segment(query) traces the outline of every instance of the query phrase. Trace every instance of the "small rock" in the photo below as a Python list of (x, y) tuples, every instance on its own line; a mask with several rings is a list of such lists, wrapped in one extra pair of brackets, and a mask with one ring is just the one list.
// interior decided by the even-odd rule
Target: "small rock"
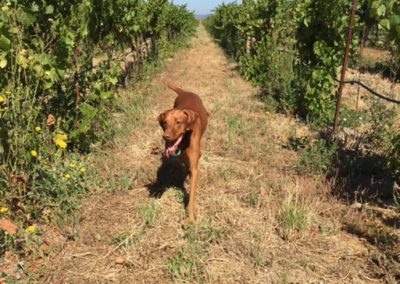
[(2, 219), (1, 221), (0, 219), (0, 230), (4, 231), (9, 234), (12, 235), (16, 234), (18, 230), (17, 226), (13, 223), (10, 221), (6, 219)]
[(120, 265), (126, 264), (125, 263), (125, 259), (121, 257), (117, 257), (115, 260), (115, 264)]
[(350, 207), (353, 209), (361, 209), (363, 205), (362, 204), (358, 202), (354, 202)]
[(45, 243), (43, 243), (40, 247), (41, 251), (46, 254), (47, 252), (48, 254), (49, 249), (49, 245)]

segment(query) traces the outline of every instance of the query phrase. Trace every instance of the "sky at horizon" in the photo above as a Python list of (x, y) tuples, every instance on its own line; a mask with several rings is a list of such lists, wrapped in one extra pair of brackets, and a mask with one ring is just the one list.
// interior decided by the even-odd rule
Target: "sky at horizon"
[(223, 3), (237, 2), (241, 2), (242, 1), (226, 0), (171, 0), (174, 4), (183, 5), (183, 4), (187, 4), (189, 10), (191, 11), (195, 11), (195, 14), (200, 15), (209, 14), (219, 5)]

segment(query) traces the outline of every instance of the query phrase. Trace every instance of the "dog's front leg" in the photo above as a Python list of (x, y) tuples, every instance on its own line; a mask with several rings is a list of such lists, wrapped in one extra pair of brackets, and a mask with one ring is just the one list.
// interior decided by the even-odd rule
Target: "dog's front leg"
[(191, 180), (190, 191), (188, 209), (188, 219), (189, 223), (194, 223), (195, 221), (195, 205), (196, 193), (198, 185), (199, 171), (198, 162), (190, 169), (191, 173)]
[(195, 221), (195, 207), (196, 193), (198, 185), (199, 179), (199, 162), (200, 156), (199, 149), (195, 149), (197, 145), (191, 145), (191, 147), (187, 150), (185, 160), (185, 164), (186, 164), (190, 174), (190, 190), (189, 194), (188, 213), (188, 222), (190, 223), (194, 223)]

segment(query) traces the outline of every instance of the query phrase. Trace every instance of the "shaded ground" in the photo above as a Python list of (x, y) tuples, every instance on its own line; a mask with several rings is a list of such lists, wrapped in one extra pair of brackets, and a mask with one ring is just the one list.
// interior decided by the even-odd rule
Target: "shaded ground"
[[(129, 111), (122, 117), (117, 115), (114, 126), (119, 134), (115, 146), (100, 153), (95, 166), (104, 176), (104, 188), (84, 202), (82, 215), (74, 240), (65, 239), (55, 230), (44, 230), (43, 238), (49, 246), (44, 257), (31, 264), (32, 278), (41, 283), (174, 283), (394, 283), (399, 275), (398, 264), (388, 258), (364, 236), (359, 237), (354, 225), (362, 215), (359, 208), (349, 208), (329, 196), (330, 185), (318, 176), (296, 176), (293, 166), (297, 160), (297, 153), (286, 148), (288, 137), (302, 137), (310, 131), (302, 124), (283, 115), (267, 113), (257, 98), (258, 91), (238, 76), (222, 52), (201, 26), (189, 49), (179, 52), (168, 63), (163, 73), (154, 76), (151, 84), (134, 91), (124, 91), (121, 96), (138, 96), (136, 100), (127, 100)], [(160, 78), (166, 78), (186, 89), (199, 93), (211, 114), (209, 127), (204, 138), (197, 206), (197, 224), (189, 227), (185, 225), (184, 195), (180, 189), (170, 188), (156, 198), (151, 190), (160, 165), (161, 131), (156, 120), (158, 113), (172, 106), (175, 94), (162, 85)], [(173, 167), (166, 175), (171, 178), (181, 174), (179, 168)], [(397, 220), (398, 212), (394, 210), (392, 219)]]

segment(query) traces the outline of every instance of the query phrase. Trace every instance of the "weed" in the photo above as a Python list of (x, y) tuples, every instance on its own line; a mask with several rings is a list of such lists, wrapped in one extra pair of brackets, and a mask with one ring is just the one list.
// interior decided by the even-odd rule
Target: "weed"
[(169, 260), (167, 264), (167, 268), (170, 275), (176, 280), (188, 280), (192, 282), (199, 283), (204, 283), (204, 269), (203, 265), (200, 260), (201, 253), (194, 247), (185, 248), (181, 249), (179, 253), (174, 257)]
[(392, 108), (388, 108), (385, 104), (374, 101), (372, 102), (370, 108), (370, 115), (371, 131), (369, 134), (369, 141), (377, 150), (379, 152), (385, 155), (389, 153), (392, 148), (393, 139), (396, 135), (396, 131), (393, 131), (393, 126), (396, 122), (397, 116), (396, 110)]
[(175, 192), (175, 195), (176, 199), (178, 202), (183, 204), (185, 200), (185, 195), (184, 191), (176, 188), (174, 188)]
[(367, 119), (367, 115), (365, 111), (358, 111), (350, 109), (344, 107), (341, 111), (340, 119), (340, 123), (341, 127), (345, 127), (354, 128), (360, 127), (363, 123), (365, 123)]
[(194, 262), (192, 258), (190, 258), (186, 250), (182, 250), (180, 254), (171, 259), (170, 260), (167, 265), (169, 273), (171, 274), (174, 279), (185, 279), (183, 278), (193, 279), (193, 271)]
[(260, 200), (260, 193), (258, 192), (252, 192), (248, 195), (243, 197), (243, 200), (248, 206), (256, 208), (259, 204)]
[(298, 233), (302, 234), (307, 230), (310, 224), (311, 213), (309, 209), (306, 205), (304, 201), (300, 200), (297, 195), (289, 194), (282, 204), (279, 214), (279, 219), (281, 223), (282, 229), (282, 235), (286, 240)]
[(336, 226), (333, 224), (324, 224), (322, 223), (318, 225), (318, 228), (321, 234), (325, 236), (332, 236), (336, 234), (338, 230), (337, 226)]
[(261, 100), (264, 104), (264, 108), (266, 112), (273, 113), (277, 112), (279, 106), (277, 100), (272, 97), (273, 96), (266, 95), (262, 95)]
[(204, 282), (204, 268), (202, 260), (205, 254), (206, 247), (213, 243), (217, 243), (224, 238), (230, 232), (225, 228), (215, 228), (212, 219), (208, 219), (198, 228), (195, 226), (189, 226), (186, 231), (186, 237), (188, 242), (188, 246), (181, 249), (177, 255), (168, 261), (167, 266), (169, 274), (176, 280), (190, 281), (191, 282), (200, 283)]
[(17, 240), (16, 236), (7, 234), (3, 231), (0, 231), (0, 255), (4, 255), (4, 254), (6, 250), (10, 250), (11, 248), (15, 249), (17, 246)]
[(140, 230), (137, 235), (129, 235), (131, 236), (119, 235), (117, 236), (112, 239), (112, 244), (117, 246), (121, 246), (126, 247), (124, 248), (130, 247), (136, 244), (140, 241), (140, 239), (143, 234), (143, 230)]
[(125, 176), (121, 179), (120, 184), (121, 182), (121, 189), (124, 190), (128, 190), (131, 186), (132, 182), (131, 178), (127, 177), (129, 176)]
[(250, 253), (251, 258), (255, 267), (260, 267), (267, 266), (272, 264), (271, 260), (268, 260), (263, 253), (262, 247), (263, 239), (264, 234), (260, 232), (254, 232), (253, 235)]
[(236, 115), (237, 116), (229, 116), (226, 120), (226, 121), (228, 128), (228, 135), (227, 139), (228, 141), (226, 146), (226, 150), (232, 149), (233, 148), (234, 150), (234, 137), (240, 136), (244, 134), (245, 131), (243, 123), (241, 117)]
[(235, 176), (236, 173), (234, 169), (232, 168), (223, 169), (219, 168), (218, 171), (219, 177), (225, 181), (231, 180), (230, 179), (234, 176)]
[(298, 151), (307, 147), (310, 143), (310, 137), (305, 136), (303, 137), (298, 137), (290, 136), (288, 139), (288, 147), (293, 150)]
[[(397, 178), (398, 183), (400, 184), (400, 134), (399, 134), (395, 136), (392, 141), (392, 147), (390, 155), (391, 156), (390, 165), (392, 170)], [(398, 190), (397, 194), (400, 194), (400, 190)]]
[(337, 153), (338, 148), (337, 144), (327, 145), (326, 141), (322, 139), (318, 139), (317, 141), (310, 145), (300, 152), (300, 158), (295, 166), (295, 170), (300, 174), (308, 174), (312, 173), (317, 174), (328, 174), (333, 171), (333, 167), (332, 162), (334, 158)]
[(142, 221), (145, 226), (150, 227), (154, 227), (155, 225), (160, 212), (156, 205), (156, 204), (154, 200), (150, 200), (150, 201), (140, 206), (139, 210)]
[(208, 245), (212, 243), (217, 243), (223, 239), (227, 236), (229, 232), (227, 228), (215, 228), (211, 219), (208, 219), (202, 226), (200, 232), (200, 239), (201, 239)]

